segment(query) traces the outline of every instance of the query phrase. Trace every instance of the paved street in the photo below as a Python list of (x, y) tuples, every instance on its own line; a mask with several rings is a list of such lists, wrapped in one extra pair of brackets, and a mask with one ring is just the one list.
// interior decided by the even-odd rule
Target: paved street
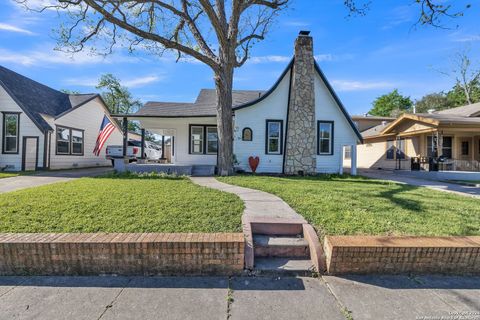
[(0, 193), (8, 192), (23, 189), (59, 182), (69, 181), (83, 177), (88, 177), (101, 175), (114, 170), (110, 167), (100, 167), (96, 168), (77, 169), (69, 170), (49, 171), (39, 172), (34, 174), (0, 179)]
[(365, 170), (359, 170), (359, 175), (365, 176), (371, 178), (385, 180), (389, 180), (411, 185), (424, 187), (440, 191), (453, 193), (465, 196), (480, 198), (480, 188), (469, 186), (439, 181), (423, 179), (422, 178), (410, 176), (406, 173), (401, 171), (383, 170)]
[(424, 317), (447, 317), (456, 314), (468, 314), (471, 319), (480, 319), (480, 277), (419, 276), (412, 278), (405, 276), (365, 276), (309, 278), (247, 277), (235, 277), (230, 279), (225, 277), (110, 277), (0, 277), (0, 319), (183, 319), (333, 319), (420, 319)]

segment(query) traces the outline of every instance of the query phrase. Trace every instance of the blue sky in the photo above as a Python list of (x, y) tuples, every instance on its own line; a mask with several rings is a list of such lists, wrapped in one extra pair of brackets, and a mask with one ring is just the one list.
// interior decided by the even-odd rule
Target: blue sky
[[(437, 70), (449, 70), (453, 55), (460, 50), (468, 50), (474, 62), (480, 60), (480, 28), (478, 24), (480, 9), (474, 6), (464, 17), (446, 22), (449, 29), (438, 29), (431, 27), (413, 27), (419, 13), (413, 0), (377, 0), (373, 2), (367, 16), (349, 18), (342, 0), (293, 0), (290, 7), (278, 18), (267, 39), (254, 47), (251, 60), (236, 72), (234, 88), (239, 89), (268, 89), (275, 81), (291, 58), (294, 40), (299, 30), (310, 30), (314, 40), (315, 54), (327, 77), (351, 114), (360, 114), (368, 111), (376, 97), (395, 88), (415, 99), (427, 93), (449, 89), (453, 84), (453, 80), (440, 74)], [(207, 67), (190, 61), (177, 63), (167, 56), (161, 57), (138, 53), (132, 55), (120, 50), (105, 58), (83, 52), (73, 56), (54, 50), (55, 40), (53, 30), (59, 23), (59, 17), (53, 12), (42, 13), (27, 12), (12, 0), (0, 0), (2, 4), (0, 12), (0, 64), (24, 75), (57, 89), (69, 89), (84, 92), (97, 92), (94, 86), (101, 74), (111, 73), (121, 79), (123, 84), (129, 87), (136, 97), (144, 101), (193, 101), (200, 89), (213, 87), (212, 73)], [(29, 0), (37, 3), (49, 0)]]

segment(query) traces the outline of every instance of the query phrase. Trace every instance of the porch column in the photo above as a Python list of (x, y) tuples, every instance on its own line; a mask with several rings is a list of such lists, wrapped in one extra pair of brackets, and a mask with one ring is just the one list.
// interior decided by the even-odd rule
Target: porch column
[(357, 176), (357, 146), (356, 144), (350, 146), (351, 150), (351, 169), (350, 174), (355, 176), (356, 174)]
[(162, 135), (162, 152), (161, 159), (164, 160), (165, 160), (165, 137), (166, 136)]
[(145, 158), (145, 129), (142, 128), (141, 131), (141, 157), (140, 157), (143, 161)]
[(123, 157), (126, 158), (127, 156), (128, 135), (128, 121), (126, 117), (123, 117)]

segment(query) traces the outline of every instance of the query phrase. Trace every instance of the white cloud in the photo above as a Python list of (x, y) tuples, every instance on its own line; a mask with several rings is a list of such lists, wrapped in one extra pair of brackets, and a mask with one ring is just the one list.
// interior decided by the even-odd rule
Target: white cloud
[[(140, 59), (136, 57), (117, 54), (114, 54), (106, 56), (91, 54), (91, 50), (87, 48), (80, 52), (74, 54), (58, 51), (52, 49), (48, 50), (42, 49), (19, 52), (0, 48), (0, 62), (7, 62), (24, 65), (43, 65), (60, 64), (73, 65), (94, 64), (105, 63), (109, 64), (113, 63), (132, 62), (138, 62)], [(52, 48), (52, 46), (44, 45), (43, 48)]]
[(292, 21), (287, 21), (283, 23), (284, 25), (294, 27), (305, 27), (310, 25), (310, 23), (306, 21), (296, 20), (290, 20)]
[(466, 35), (464, 36), (456, 36), (451, 39), (455, 42), (473, 42), (480, 41), (480, 35)]
[(326, 61), (330, 61), (334, 60), (334, 56), (331, 54), (319, 54), (314, 56), (315, 60), (317, 60), (319, 62)]
[(12, 32), (21, 33), (29, 35), (34, 35), (34, 33), (30, 31), (19, 27), (11, 24), (3, 23), (0, 22), (0, 30)]
[(260, 56), (252, 57), (247, 61), (254, 64), (276, 62), (288, 62), (293, 58), (289, 56), (273, 55), (270, 55), (266, 56)]
[[(119, 82), (124, 86), (130, 88), (135, 88), (144, 86), (148, 84), (160, 81), (166, 78), (164, 75), (148, 75), (144, 76), (133, 78), (122, 80)], [(86, 87), (95, 87), (98, 83), (99, 78), (71, 78), (64, 81), (65, 84)]]
[(395, 84), (390, 82), (384, 81), (363, 81), (341, 80), (332, 80), (331, 82), (335, 90), (340, 92), (351, 91), (363, 91), (368, 90), (381, 89), (394, 88)]

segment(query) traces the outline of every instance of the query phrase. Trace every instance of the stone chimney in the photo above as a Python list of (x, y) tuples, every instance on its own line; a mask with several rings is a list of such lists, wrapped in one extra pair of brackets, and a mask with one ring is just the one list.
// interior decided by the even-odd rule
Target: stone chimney
[(285, 154), (285, 174), (312, 174), (316, 173), (316, 136), (315, 113), (315, 102), (314, 79), (315, 72), (313, 50), (313, 40), (308, 31), (301, 31), (295, 42), (293, 72), (289, 105)]

